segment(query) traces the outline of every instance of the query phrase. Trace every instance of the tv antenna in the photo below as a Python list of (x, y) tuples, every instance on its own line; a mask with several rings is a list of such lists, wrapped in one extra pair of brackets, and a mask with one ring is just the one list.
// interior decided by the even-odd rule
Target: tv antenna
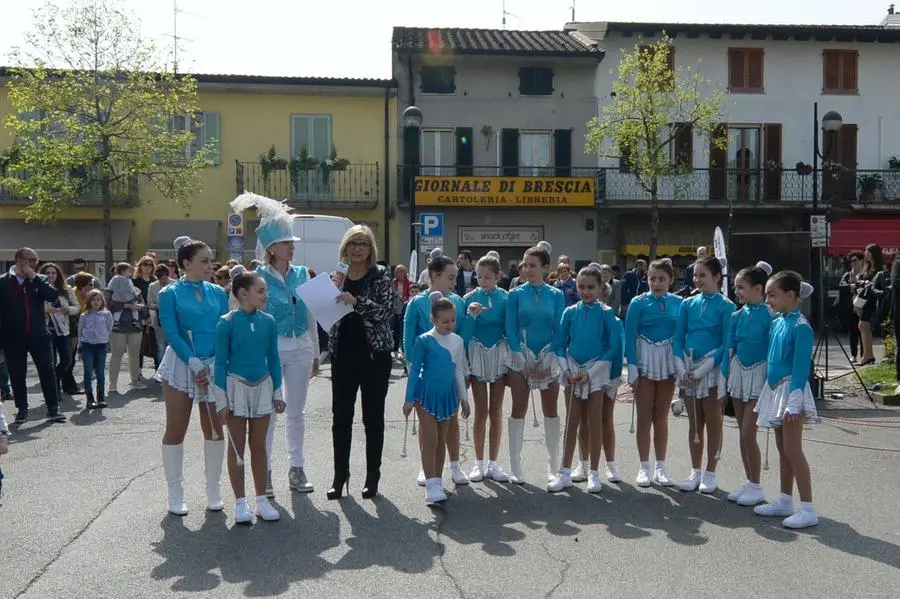
[(506, 10), (506, 0), (503, 0), (502, 5), (502, 26), (504, 30), (506, 28), (507, 20), (507, 15), (515, 18), (519, 18), (518, 16)]
[(178, 35), (178, 18), (179, 14), (183, 14), (198, 18), (205, 18), (200, 15), (183, 10), (178, 7), (178, 0), (173, 0), (173, 34), (164, 34), (168, 37), (171, 37), (173, 41), (173, 72), (177, 74), (178, 70), (180, 43), (182, 41), (194, 41), (194, 40)]
[(571, 13), (571, 22), (575, 22), (576, 18), (575, 17), (575, 0), (572, 0), (571, 7), (570, 5)]

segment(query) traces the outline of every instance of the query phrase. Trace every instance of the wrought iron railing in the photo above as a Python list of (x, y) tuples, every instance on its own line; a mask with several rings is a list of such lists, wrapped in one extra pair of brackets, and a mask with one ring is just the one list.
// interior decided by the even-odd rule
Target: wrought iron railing
[(378, 163), (351, 163), (337, 169), (330, 169), (320, 165), (310, 169), (274, 168), (265, 167), (259, 162), (236, 162), (236, 185), (238, 193), (247, 191), (278, 199), (286, 199), (289, 205), (299, 208), (324, 208), (337, 207), (363, 209), (370, 209), (377, 206), (380, 192), (380, 171)]
[[(719, 205), (805, 205), (813, 202), (813, 177), (817, 179), (819, 200), (824, 206), (839, 202), (847, 204), (900, 203), (900, 170), (819, 170), (815, 173), (788, 169), (698, 168), (660, 177), (658, 181), (658, 200), (665, 203), (677, 202)], [(431, 176), (454, 177), (459, 176), (552, 177), (596, 177), (597, 205), (650, 202), (651, 197), (634, 174), (615, 167), (579, 167), (567, 168), (545, 167), (497, 167), (419, 166), (399, 165), (398, 169), (398, 203), (402, 206), (408, 204), (411, 178), (415, 176)]]
[[(135, 175), (115, 180), (111, 186), (113, 207), (135, 207), (139, 201), (139, 178)], [(97, 183), (90, 186), (71, 203), (76, 206), (89, 207), (97, 207), (102, 206), (102, 201), (100, 185)], [(30, 199), (22, 195), (12, 187), (0, 184), (0, 205), (26, 205), (30, 203)], [(28, 174), (11, 172), (8, 176), (22, 180), (27, 178)]]

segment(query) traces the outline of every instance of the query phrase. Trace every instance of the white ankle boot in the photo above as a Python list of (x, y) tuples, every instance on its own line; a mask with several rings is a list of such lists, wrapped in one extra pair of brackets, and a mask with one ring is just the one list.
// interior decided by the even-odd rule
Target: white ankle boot
[(221, 496), (220, 483), (225, 455), (224, 452), (225, 444), (224, 440), (217, 440), (213, 441), (207, 440), (204, 443), (204, 464), (206, 485), (207, 503), (207, 509), (210, 511), (221, 511), (225, 507)]
[(583, 482), (587, 480), (588, 474), (590, 470), (590, 464), (588, 460), (582, 460), (576, 467), (572, 472), (571, 476), (572, 482)]
[(236, 524), (247, 524), (252, 522), (252, 515), (249, 509), (247, 497), (235, 500), (235, 508), (234, 519)]
[(507, 422), (510, 457), (510, 481), (520, 485), (525, 483), (525, 477), (522, 466), (521, 453), (523, 442), (525, 423), (525, 419), (519, 419), (510, 417)]
[(589, 470), (587, 492), (590, 493), (598, 493), (602, 492), (603, 485), (598, 470)]
[(561, 471), (547, 487), (548, 492), (554, 493), (559, 492), (574, 485), (571, 478), (571, 468), (563, 468)]
[(560, 435), (560, 417), (545, 417), (544, 422), (545, 442), (547, 446), (548, 456), (548, 479), (551, 481), (555, 480), (561, 469), (561, 464), (559, 447)]
[(184, 500), (183, 485), (183, 462), (184, 448), (183, 444), (175, 445), (164, 445), (162, 447), (162, 456), (167, 487), (168, 501), (168, 511), (174, 515), (183, 516), (189, 512)]
[(280, 514), (278, 510), (269, 503), (268, 498), (264, 495), (256, 496), (256, 516), (265, 521), (276, 521), (280, 519)]
[(442, 488), (442, 479), (438, 477), (426, 479), (425, 489), (426, 487), (425, 498), (427, 504), (432, 504), (441, 503), (447, 500), (447, 497)]

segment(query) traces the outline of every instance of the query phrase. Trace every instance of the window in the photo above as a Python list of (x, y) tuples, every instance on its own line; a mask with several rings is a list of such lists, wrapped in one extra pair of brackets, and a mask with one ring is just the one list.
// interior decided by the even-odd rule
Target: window
[(520, 172), (521, 176), (553, 176), (553, 170), (551, 166), (551, 156), (552, 136), (550, 132), (520, 132), (520, 154), (519, 158)]
[(670, 162), (672, 165), (683, 169), (690, 169), (693, 165), (693, 132), (691, 123), (672, 123), (670, 131), (670, 140), (669, 144)]
[(728, 53), (729, 67), (729, 92), (734, 93), (764, 93), (763, 57), (764, 53), (762, 49), (754, 48), (752, 49), (729, 49)]
[(332, 124), (330, 115), (292, 115), (292, 126), (291, 157), (298, 157), (305, 149), (309, 156), (321, 162), (330, 156), (332, 148)]
[(454, 130), (423, 130), (421, 139), (422, 147), (421, 155), (422, 159), (421, 175), (432, 176), (453, 176), (456, 157), (456, 138)]
[(456, 92), (455, 79), (455, 68), (443, 66), (438, 67), (434, 66), (427, 66), (422, 68), (420, 72), (421, 84), (420, 89), (423, 93), (446, 94), (452, 94)]
[(854, 94), (858, 92), (858, 52), (854, 50), (824, 50), (823, 55), (823, 92), (830, 93)]
[(528, 67), (519, 69), (519, 76), (520, 80), (519, 91), (520, 95), (528, 95), (543, 96), (552, 95), (553, 91), (553, 70), (549, 68), (535, 67)]
[(220, 165), (219, 115), (217, 112), (198, 112), (192, 117), (186, 115), (172, 117), (169, 126), (172, 132), (190, 132), (195, 136), (184, 149), (184, 161), (190, 160), (203, 148), (209, 144), (213, 144), (213, 152), (211, 158), (214, 165)]

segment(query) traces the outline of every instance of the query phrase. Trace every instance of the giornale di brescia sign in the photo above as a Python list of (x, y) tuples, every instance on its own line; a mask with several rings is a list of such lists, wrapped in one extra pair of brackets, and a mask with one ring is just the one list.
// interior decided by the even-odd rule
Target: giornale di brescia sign
[(472, 207), (594, 207), (596, 199), (595, 192), (595, 179), (588, 177), (442, 177), (422, 176), (415, 179), (415, 201), (417, 206)]

